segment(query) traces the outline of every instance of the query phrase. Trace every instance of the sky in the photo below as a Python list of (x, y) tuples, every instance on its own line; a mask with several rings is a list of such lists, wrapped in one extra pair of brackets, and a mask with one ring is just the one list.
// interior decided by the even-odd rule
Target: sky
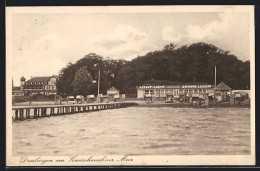
[(173, 43), (178, 46), (187, 45), (198, 42), (210, 43), (237, 56), (242, 61), (249, 60), (250, 56), (249, 15), (247, 12), (229, 12), (225, 13), (209, 12), (161, 12), (157, 13), (43, 13), (16, 13), (12, 15), (12, 74), (15, 86), (20, 86), (20, 77), (24, 76), (27, 80), (34, 76), (48, 76), (55, 75), (70, 62), (74, 63), (89, 53), (95, 53), (106, 58), (131, 60), (139, 55), (144, 55), (149, 52), (163, 49), (166, 44)]

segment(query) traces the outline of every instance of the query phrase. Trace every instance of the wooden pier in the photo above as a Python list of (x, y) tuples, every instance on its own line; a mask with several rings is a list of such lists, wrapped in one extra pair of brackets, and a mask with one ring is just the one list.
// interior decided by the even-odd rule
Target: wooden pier
[(89, 104), (83, 104), (63, 105), (52, 105), (32, 106), (18, 106), (12, 107), (13, 115), (13, 121), (20, 121), (28, 119), (35, 119), (45, 117), (56, 116), (68, 114), (83, 113), (93, 111), (121, 108), (137, 105), (137, 103), (123, 102), (118, 102), (116, 103), (109, 103)]

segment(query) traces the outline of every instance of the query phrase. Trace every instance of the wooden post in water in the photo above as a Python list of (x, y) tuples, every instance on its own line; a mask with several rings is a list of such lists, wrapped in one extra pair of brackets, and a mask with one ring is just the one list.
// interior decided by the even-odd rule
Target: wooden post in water
[(15, 112), (15, 120), (18, 120), (18, 109), (16, 109)]
[(37, 108), (34, 108), (34, 117), (36, 120), (37, 116)]
[(26, 109), (26, 119), (29, 119), (29, 115), (30, 109)]
[(43, 117), (46, 117), (46, 108), (43, 108)]
[(50, 111), (50, 116), (52, 116), (54, 112), (53, 113), (53, 108), (51, 106)]
[(40, 109), (38, 107), (37, 112), (37, 117), (40, 117)]
[(43, 117), (44, 113), (43, 115), (43, 108), (39, 108), (39, 113), (40, 117)]
[(20, 120), (23, 120), (23, 115), (24, 109), (20, 109)]

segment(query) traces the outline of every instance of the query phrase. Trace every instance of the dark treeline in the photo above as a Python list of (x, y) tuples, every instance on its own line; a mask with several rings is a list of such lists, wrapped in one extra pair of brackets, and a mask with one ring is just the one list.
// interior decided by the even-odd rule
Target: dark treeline
[(93, 84), (93, 80), (97, 81), (98, 77), (98, 71), (100, 68), (100, 93), (106, 94), (106, 91), (113, 86), (119, 89), (121, 93), (127, 93), (132, 94), (136, 93), (136, 86), (147, 80), (166, 80), (176, 82), (190, 83), (193, 82), (202, 82), (210, 84), (214, 84), (214, 66), (217, 65), (217, 84), (223, 81), (224, 82), (233, 89), (249, 89), (250, 85), (250, 62), (238, 60), (237, 57), (231, 54), (227, 51), (222, 50), (210, 44), (200, 43), (195, 43), (188, 46), (183, 46), (178, 48), (173, 44), (166, 45), (163, 50), (152, 52), (150, 52), (143, 56), (139, 56), (131, 61), (106, 59), (95, 54), (88, 54), (74, 64), (69, 63), (66, 67), (61, 70), (60, 75), (60, 80), (57, 85), (58, 89), (61, 94), (84, 94), (97, 94), (97, 82)]

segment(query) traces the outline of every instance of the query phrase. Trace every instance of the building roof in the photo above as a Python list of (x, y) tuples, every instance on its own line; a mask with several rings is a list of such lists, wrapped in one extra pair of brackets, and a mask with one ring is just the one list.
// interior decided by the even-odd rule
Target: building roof
[(49, 81), (50, 77), (33, 77), (26, 82), (45, 82)]
[(25, 78), (22, 76), (20, 80), (23, 81), (25, 81)]
[(107, 91), (120, 91), (114, 87), (112, 87)]
[(202, 85), (207, 84), (209, 83), (196, 82), (186, 83), (188, 82), (182, 83), (184, 82), (174, 82), (167, 80), (146, 80), (138, 84), (138, 86), (149, 85)]
[(36, 76), (38, 77), (33, 77), (27, 81), (27, 83), (34, 82), (44, 82), (44, 83), (50, 80), (50, 78), (55, 77), (57, 79), (59, 79), (59, 76), (58, 75), (55, 75), (51, 76), (42, 76), (40, 77)]
[(232, 89), (223, 82), (222, 82), (216, 86), (216, 90), (230, 90)]

